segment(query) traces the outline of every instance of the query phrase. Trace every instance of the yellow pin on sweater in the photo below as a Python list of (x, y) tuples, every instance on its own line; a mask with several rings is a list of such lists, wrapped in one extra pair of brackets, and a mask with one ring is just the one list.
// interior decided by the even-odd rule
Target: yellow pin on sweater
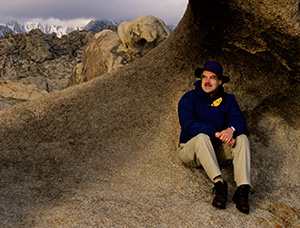
[(210, 105), (216, 107), (220, 105), (222, 101), (222, 97), (219, 98), (214, 101), (212, 101), (214, 102)]

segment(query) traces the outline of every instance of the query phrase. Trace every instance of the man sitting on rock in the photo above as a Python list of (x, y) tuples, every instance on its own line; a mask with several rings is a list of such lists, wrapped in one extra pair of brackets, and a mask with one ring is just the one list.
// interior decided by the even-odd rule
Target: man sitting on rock
[(223, 210), (226, 206), (228, 187), (227, 182), (222, 179), (220, 167), (225, 161), (233, 160), (234, 178), (238, 187), (232, 199), (236, 204), (237, 209), (244, 213), (249, 213), (249, 208), (248, 195), (251, 190), (250, 183), (250, 147), (248, 139), (246, 135), (246, 121), (242, 112), (239, 107), (234, 95), (225, 93), (222, 84), (229, 82), (229, 78), (223, 75), (223, 68), (218, 62), (210, 61), (205, 63), (204, 67), (195, 69), (195, 77), (202, 79), (195, 82), (195, 89), (184, 94), (180, 101), (178, 106), (179, 120), (181, 127), (180, 144), (178, 152), (181, 160), (186, 164), (192, 167), (203, 167), (209, 178), (213, 181), (215, 194), (212, 205)]

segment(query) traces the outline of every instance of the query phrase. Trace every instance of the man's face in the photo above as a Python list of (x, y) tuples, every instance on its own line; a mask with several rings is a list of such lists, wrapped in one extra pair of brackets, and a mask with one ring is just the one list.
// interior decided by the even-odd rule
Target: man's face
[(218, 90), (218, 86), (222, 84), (223, 80), (219, 80), (217, 75), (214, 73), (210, 71), (203, 71), (201, 78), (201, 85), (204, 92), (209, 93), (211, 97), (214, 97), (216, 94)]

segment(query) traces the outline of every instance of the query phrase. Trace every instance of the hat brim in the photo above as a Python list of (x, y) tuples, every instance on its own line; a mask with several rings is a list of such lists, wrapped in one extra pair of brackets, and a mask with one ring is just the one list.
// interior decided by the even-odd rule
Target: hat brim
[[(194, 73), (197, 78), (201, 78), (201, 76), (204, 70), (203, 68), (196, 68)], [(223, 83), (227, 83), (230, 82), (230, 78), (227, 76), (221, 75), (221, 79), (223, 79)]]

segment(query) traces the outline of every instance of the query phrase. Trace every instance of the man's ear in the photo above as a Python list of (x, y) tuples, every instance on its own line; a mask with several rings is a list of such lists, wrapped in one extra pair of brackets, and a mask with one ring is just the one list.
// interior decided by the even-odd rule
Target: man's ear
[(222, 85), (223, 81), (223, 79), (220, 79), (219, 81), (219, 85)]

